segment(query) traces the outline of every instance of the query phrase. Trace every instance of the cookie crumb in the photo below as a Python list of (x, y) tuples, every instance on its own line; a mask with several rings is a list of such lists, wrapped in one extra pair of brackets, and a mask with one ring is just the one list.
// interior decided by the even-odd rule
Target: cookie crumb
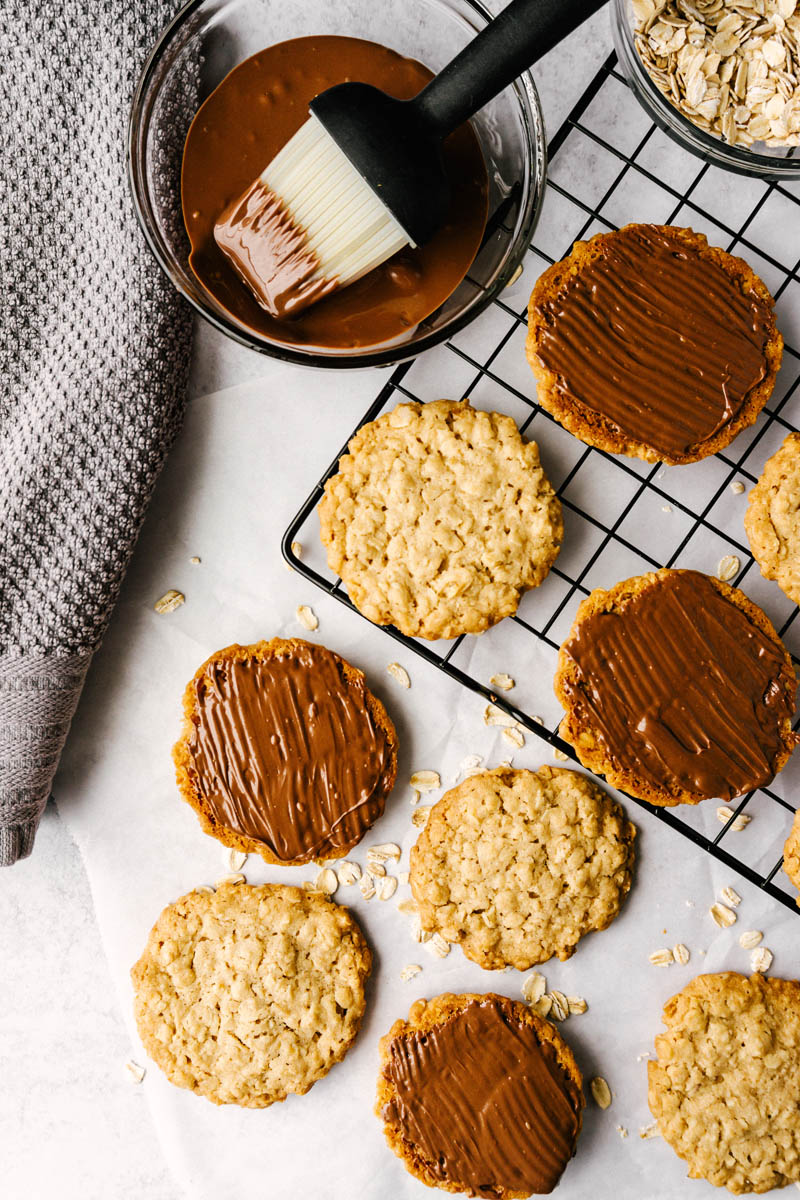
[(422, 829), (427, 825), (431, 810), (431, 806), (423, 806), (421, 807), (417, 807), (412, 815), (412, 824), (416, 827)]
[(621, 1125), (616, 1125), (616, 1130), (622, 1139), (628, 1138), (628, 1131), (625, 1127)]
[(189, 561), (191, 565), (200, 565), (202, 561), (200, 557), (195, 555), (191, 557)]
[(129, 1058), (124, 1065), (130, 1079), (136, 1084), (140, 1084), (143, 1080), (146, 1074), (146, 1069), (141, 1066), (133, 1060)]
[(641, 1139), (650, 1139), (660, 1137), (660, 1133), (657, 1122), (656, 1120), (647, 1125), (640, 1127), (638, 1132)]

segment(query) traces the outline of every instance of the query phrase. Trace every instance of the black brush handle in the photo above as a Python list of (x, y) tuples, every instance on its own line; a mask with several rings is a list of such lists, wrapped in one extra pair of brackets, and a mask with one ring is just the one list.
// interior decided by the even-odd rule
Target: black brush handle
[(412, 102), (427, 128), (440, 137), (444, 137), (476, 112), (603, 5), (607, 0), (513, 0), (510, 4), (456, 56)]

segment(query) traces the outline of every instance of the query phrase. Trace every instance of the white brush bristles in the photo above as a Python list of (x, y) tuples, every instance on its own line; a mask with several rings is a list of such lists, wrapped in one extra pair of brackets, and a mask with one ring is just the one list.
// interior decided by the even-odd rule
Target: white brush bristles
[(311, 116), (262, 173), (259, 179), (282, 203), (296, 226), (305, 232), (307, 249), (315, 256), (319, 266), (314, 277), (335, 280), (340, 288), (354, 282), (413, 242), (316, 118)]

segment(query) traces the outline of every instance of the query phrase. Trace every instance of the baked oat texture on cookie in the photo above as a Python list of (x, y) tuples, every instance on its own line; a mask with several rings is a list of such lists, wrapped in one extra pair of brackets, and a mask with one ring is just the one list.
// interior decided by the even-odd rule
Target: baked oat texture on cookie
[[(581, 627), (599, 614), (607, 613), (624, 614), (626, 607), (649, 590), (680, 575), (701, 575), (696, 572), (662, 568), (657, 571), (625, 580), (608, 589), (596, 588), (580, 603), (569, 636), (561, 648), (554, 680), (555, 695), (566, 711), (559, 728), (560, 735), (573, 746), (581, 763), (595, 773), (604, 775), (610, 785), (656, 805), (697, 804), (717, 793), (704, 794), (674, 779), (655, 781), (643, 776), (641, 755), (635, 755), (634, 726), (641, 723), (643, 713), (637, 712), (625, 738), (629, 761), (620, 763), (615, 756), (616, 747), (609, 747), (591, 719), (576, 712), (575, 697), (580, 697), (584, 686), (577, 665), (568, 652), (569, 642), (581, 632)], [(775, 725), (774, 738), (777, 745), (773, 766), (773, 777), (785, 766), (798, 741), (791, 727), (797, 682), (791, 658), (765, 613), (739, 589), (714, 577), (702, 575), (706, 582), (777, 648), (781, 664), (779, 689), (786, 697), (786, 712)], [(615, 680), (610, 673), (600, 696), (589, 697), (586, 706), (589, 713), (596, 709), (600, 701), (614, 708), (619, 708)], [(643, 669), (643, 677), (662, 677), (659, 662), (638, 663)], [(710, 695), (713, 679), (691, 681), (704, 694)], [(687, 658), (685, 679), (688, 683), (693, 663)], [(673, 645), (665, 644), (664, 652), (675, 658)], [(650, 684), (640, 684), (643, 695)], [(714, 670), (722, 681), (725, 672)]]
[(319, 509), (322, 542), (327, 547), (329, 567), (341, 576), (355, 605), (376, 624), (393, 624), (406, 635), (434, 639), (482, 632), (516, 610), (523, 592), (542, 583), (559, 552), (563, 533), (561, 506), (541, 466), (536, 443), (524, 441), (511, 417), (472, 409), (469, 403), (441, 400), (425, 404), (405, 403), (359, 429), (340, 461), (338, 473), (328, 480)]
[(214, 1103), (262, 1109), (292, 1093), (303, 1094), (343, 1058), (358, 1033), (365, 1008), (364, 986), (371, 967), (371, 953), (350, 911), (320, 895), (284, 885), (225, 884), (212, 894), (194, 891), (165, 908), (154, 925), (141, 958), (132, 969), (135, 1019), (144, 1048), (173, 1084), (192, 1090)]
[[(791, 830), (784, 847), (784, 871), (795, 886), (800, 892), (800, 808), (795, 813)], [(800, 894), (796, 901), (800, 906)]]
[[(616, 231), (597, 234), (587, 241), (577, 241), (568, 256), (552, 265), (537, 280), (529, 301), (526, 355), (537, 382), (536, 400), (570, 432), (588, 444), (611, 453), (674, 464), (698, 461), (724, 448), (745, 428), (753, 423), (772, 393), (782, 358), (783, 340), (772, 315), (774, 301), (766, 286), (745, 261), (709, 244), (705, 236), (691, 229), (668, 226), (630, 224)], [(764, 377), (747, 394), (737, 414), (710, 436), (680, 452), (665, 452), (632, 435), (611, 419), (573, 395), (556, 372), (547, 367), (539, 354), (546, 327), (543, 306), (561, 296), (582, 271), (602, 254), (605, 245), (640, 229), (677, 237), (680, 244), (700, 259), (711, 261), (723, 270), (737, 292), (758, 298), (770, 311), (768, 340), (764, 348)], [(657, 336), (657, 330), (648, 329), (640, 334), (645, 339)], [(638, 318), (643, 325), (645, 315), (639, 307)]]
[(699, 976), (665, 1004), (663, 1019), (668, 1031), (655, 1039), (657, 1060), (648, 1063), (648, 1101), (662, 1136), (688, 1165), (690, 1178), (702, 1178), (735, 1194), (762, 1193), (800, 1180), (800, 1101), (797, 1094), (800, 1075), (800, 984), (794, 981), (731, 972)]
[(795, 604), (800, 604), (800, 432), (788, 435), (779, 449), (766, 463), (760, 479), (750, 494), (745, 524), (751, 549), (764, 577), (775, 581)]
[(564, 961), (571, 956), (584, 933), (605, 928), (613, 921), (631, 885), (635, 831), (618, 804), (585, 775), (572, 770), (543, 766), (536, 772), (500, 768), (471, 776), (445, 794), (434, 807), (410, 857), (410, 881), (423, 930), (436, 931), (449, 941), (460, 944), (465, 956), (489, 970), (510, 966), (523, 971), (556, 955)]
[[(444, 1102), (448, 1113), (453, 1115), (456, 1132), (455, 1142), (467, 1161), (477, 1151), (476, 1143), (470, 1144), (470, 1136), (482, 1119), (489, 1119), (494, 1147), (531, 1145), (535, 1154), (536, 1138), (541, 1136), (552, 1154), (557, 1154), (554, 1124), (548, 1122), (541, 1131), (528, 1126), (525, 1138), (521, 1138), (512, 1105), (521, 1088), (514, 1072), (525, 1073), (524, 1061), (518, 1060), (510, 1077), (495, 1080), (489, 1096), (475, 1087), (462, 1090), (454, 1082), (457, 1076), (438, 1073), (443, 1082), (440, 1096), (421, 1096), (419, 1110), (415, 1114), (434, 1144), (427, 1149), (414, 1141), (391, 1114), (399, 1095), (390, 1070), (394, 1043), (419, 1035), (430, 1035), (462, 1016), (472, 1004), (495, 1004), (507, 1022), (533, 1031), (536, 1041), (552, 1054), (563, 1075), (565, 1098), (570, 1107), (574, 1128), (568, 1149), (556, 1169), (559, 1175), (575, 1148), (582, 1124), (582, 1112), (585, 1105), (582, 1076), (571, 1049), (553, 1024), (535, 1014), (529, 1005), (495, 994), (444, 994), (429, 1000), (420, 999), (411, 1006), (407, 1020), (399, 1018), (379, 1043), (380, 1061), (375, 1112), (383, 1121), (386, 1143), (411, 1174), (430, 1187), (498, 1200), (519, 1200), (532, 1194), (530, 1187), (520, 1189), (499, 1178), (489, 1178), (481, 1171), (479, 1186), (467, 1178), (451, 1177), (445, 1149), (451, 1132), (428, 1120), (427, 1104)], [(469, 1133), (457, 1132), (461, 1124)], [(510, 1083), (510, 1090), (503, 1095), (503, 1088)], [(481, 1166), (473, 1160), (472, 1168)]]

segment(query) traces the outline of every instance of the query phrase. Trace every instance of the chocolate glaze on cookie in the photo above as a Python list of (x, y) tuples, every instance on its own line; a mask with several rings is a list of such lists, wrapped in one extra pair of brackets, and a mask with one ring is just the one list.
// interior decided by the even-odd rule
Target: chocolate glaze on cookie
[(433, 1029), (410, 1031), (394, 1039), (383, 1074), (392, 1087), (393, 1099), (383, 1107), (383, 1117), (412, 1145), (429, 1173), (443, 1184), (454, 1184), (474, 1195), (491, 1198), (506, 1193), (551, 1193), (575, 1149), (582, 1105), (579, 1087), (557, 1060), (555, 1047), (539, 1039), (533, 1026), (514, 1019), (512, 1004), (494, 996), (481, 1002), (474, 1001)]
[(355, 844), (382, 813), (395, 774), (395, 742), (373, 715), (364, 679), (358, 672), (343, 673), (344, 662), (324, 647), (296, 641), (288, 654), (248, 658), (211, 659), (195, 682), (194, 730), (188, 745), (193, 782), (216, 823), (265, 844), (281, 862), (333, 856)]
[(710, 439), (738, 416), (749, 394), (767, 376), (766, 348), (775, 328), (769, 302), (755, 291), (745, 292), (712, 258), (701, 256), (691, 244), (662, 227), (639, 225), (599, 239), (599, 251), (569, 276), (563, 286), (536, 305), (543, 320), (535, 350), (542, 364), (556, 375), (564, 393), (615, 424), (623, 433), (669, 457), (680, 457)]
[(721, 592), (709, 577), (694, 571), (670, 571), (615, 610), (600, 610), (579, 621), (562, 650), (577, 669), (562, 674), (561, 687), (574, 724), (590, 729), (603, 745), (613, 764), (657, 790), (676, 786), (701, 798), (729, 798), (770, 782), (786, 746), (785, 727), (794, 710), (796, 682), (785, 650)]

